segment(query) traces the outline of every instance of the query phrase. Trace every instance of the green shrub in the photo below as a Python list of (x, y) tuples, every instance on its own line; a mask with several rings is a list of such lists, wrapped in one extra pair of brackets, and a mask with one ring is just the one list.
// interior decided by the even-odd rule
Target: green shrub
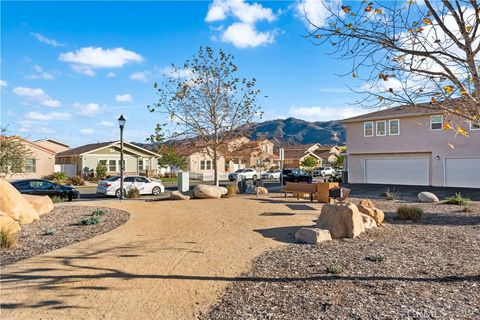
[(130, 198), (140, 198), (140, 192), (138, 188), (134, 187), (130, 188), (127, 192), (127, 197)]
[(471, 205), (467, 204), (468, 205), (464, 205), (462, 209), (462, 213), (463, 212), (467, 213), (474, 212), (474, 208)]
[(418, 206), (414, 206), (402, 205), (397, 208), (397, 213), (400, 219), (405, 220), (418, 221), (421, 217), (423, 213), (423, 209)]
[(95, 210), (92, 212), (92, 216), (102, 216), (106, 214), (107, 212), (103, 210)]
[(80, 224), (83, 225), (93, 225), (100, 224), (101, 222), (101, 218), (98, 216), (92, 216), (85, 218), (80, 221)]
[(96, 168), (96, 178), (100, 180), (102, 180), (106, 178), (107, 169), (106, 165), (102, 164), (99, 163)]
[(334, 274), (337, 275), (342, 273), (343, 271), (339, 266), (331, 265), (330, 265), (326, 267), (326, 272), (330, 274)]
[(45, 235), (53, 235), (55, 234), (55, 230), (53, 229), (48, 229), (42, 234)]
[(68, 183), (72, 185), (77, 186), (85, 185), (85, 181), (79, 176), (73, 176), (68, 179)]
[(389, 187), (382, 192), (382, 196), (385, 197), (386, 200), (394, 200), (398, 198), (398, 193), (396, 192), (395, 188), (390, 189)]
[(375, 262), (382, 262), (386, 260), (386, 257), (385, 257), (381, 255), (370, 255), (372, 256), (367, 256), (365, 259), (365, 260)]
[(230, 197), (235, 196), (237, 193), (237, 189), (236, 185), (227, 185), (226, 187), (228, 191), (227, 195), (225, 196)]
[(0, 232), (0, 248), (5, 249), (11, 248), (11, 247), (15, 246), (16, 242), (16, 234), (10, 230), (6, 229), (1, 229)]
[(460, 192), (456, 193), (455, 192), (455, 196), (445, 198), (443, 202), (443, 203), (447, 204), (462, 205), (467, 205), (472, 201), (468, 198), (466, 198), (462, 197)]
[(63, 181), (68, 179), (69, 178), (67, 174), (64, 172), (58, 172), (51, 174), (48, 178), (48, 180), (54, 180)]
[(53, 203), (58, 203), (65, 202), (65, 199), (63, 197), (59, 196), (52, 196), (51, 199)]

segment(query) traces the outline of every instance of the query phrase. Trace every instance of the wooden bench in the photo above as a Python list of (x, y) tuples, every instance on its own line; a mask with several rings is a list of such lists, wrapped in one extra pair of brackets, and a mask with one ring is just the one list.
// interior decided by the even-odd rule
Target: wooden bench
[(285, 198), (287, 198), (287, 193), (297, 194), (297, 200), (299, 200), (299, 197), (300, 193), (306, 193), (310, 194), (310, 198), (312, 202), (314, 198), (314, 195), (318, 192), (317, 188), (317, 184), (287, 182), (285, 186), (284, 186), (282, 190), (285, 194)]

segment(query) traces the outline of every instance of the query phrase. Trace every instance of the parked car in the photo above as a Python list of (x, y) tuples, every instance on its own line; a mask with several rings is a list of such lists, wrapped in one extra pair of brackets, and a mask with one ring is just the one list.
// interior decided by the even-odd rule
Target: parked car
[(240, 169), (228, 175), (228, 179), (231, 181), (236, 181), (239, 176), (243, 177), (248, 180), (249, 179), (256, 180), (258, 177), (259, 176), (255, 169), (250, 168), (246, 168), (244, 169)]
[(54, 183), (47, 180), (39, 179), (24, 179), (22, 180), (17, 180), (11, 183), (19, 192), (24, 194), (39, 195), (46, 195), (51, 197), (56, 196), (64, 198), (70, 201), (79, 197), (79, 191), (73, 187)]
[[(165, 192), (165, 187), (161, 182), (152, 180), (142, 176), (127, 176), (123, 178), (123, 183), (124, 195), (131, 188), (135, 187), (139, 190), (141, 195), (159, 195)], [(120, 197), (121, 193), (120, 186), (120, 176), (113, 176), (99, 182), (96, 191), (97, 194), (102, 194), (105, 196), (113, 196)]]
[(296, 169), (284, 169), (282, 172), (283, 185), (287, 183), (285, 182), (304, 182), (311, 183), (313, 179), (312, 175), (302, 170)]
[(261, 178), (264, 179), (280, 179), (280, 176), (282, 172), (282, 170), (269, 170), (261, 175)]
[(334, 173), (335, 175), (335, 169), (331, 167), (323, 167), (319, 168), (320, 172), (320, 176), (324, 177), (333, 175)]

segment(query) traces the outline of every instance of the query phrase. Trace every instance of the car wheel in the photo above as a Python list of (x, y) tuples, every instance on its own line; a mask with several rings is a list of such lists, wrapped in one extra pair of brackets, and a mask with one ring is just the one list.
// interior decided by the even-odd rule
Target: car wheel
[(252, 177), (252, 180), (256, 180), (257, 178), (256, 174), (255, 176), (254, 174)]
[(73, 200), (73, 196), (70, 192), (70, 195), (69, 193), (67, 197), (69, 202), (71, 202)]
[(152, 194), (155, 195), (159, 195), (161, 194), (161, 190), (160, 187), (156, 186), (158, 187), (154, 187), (152, 190)]
[[(120, 198), (121, 194), (120, 188), (119, 190), (118, 188), (115, 192), (115, 196), (118, 198)], [(123, 196), (127, 195), (126, 194), (126, 190), (124, 188), (123, 192)]]

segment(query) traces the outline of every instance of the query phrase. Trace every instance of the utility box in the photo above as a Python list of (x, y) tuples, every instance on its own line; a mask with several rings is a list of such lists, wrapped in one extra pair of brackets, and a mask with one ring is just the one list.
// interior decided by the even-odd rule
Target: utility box
[(189, 191), (190, 187), (189, 186), (189, 172), (187, 171), (180, 171), (178, 172), (177, 173), (177, 177), (178, 191), (182, 192), (186, 192)]

